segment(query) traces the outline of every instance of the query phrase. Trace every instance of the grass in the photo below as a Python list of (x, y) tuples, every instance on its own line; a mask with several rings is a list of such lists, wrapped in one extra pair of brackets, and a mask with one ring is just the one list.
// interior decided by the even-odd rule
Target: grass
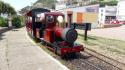
[(84, 35), (80, 34), (79, 34), (78, 38), (80, 38), (78, 39), (82, 41), (80, 42), (82, 42), (88, 46), (98, 46), (102, 49), (106, 49), (110, 51), (115, 52), (122, 54), (125, 54), (125, 41), (118, 40), (105, 38), (94, 36), (92, 36), (88, 35), (88, 38), (86, 42), (84, 39)]

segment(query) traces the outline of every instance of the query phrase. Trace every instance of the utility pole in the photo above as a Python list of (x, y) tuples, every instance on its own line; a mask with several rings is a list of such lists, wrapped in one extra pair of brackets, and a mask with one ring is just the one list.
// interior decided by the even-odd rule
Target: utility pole
[(11, 14), (8, 14), (8, 27), (10, 27), (11, 29), (12, 25), (12, 19)]
[(54, 0), (54, 11), (56, 7), (56, 0)]

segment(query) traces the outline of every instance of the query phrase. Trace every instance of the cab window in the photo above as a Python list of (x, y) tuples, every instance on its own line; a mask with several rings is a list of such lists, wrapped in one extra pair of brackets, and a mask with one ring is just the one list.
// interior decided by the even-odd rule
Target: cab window
[(64, 18), (63, 16), (57, 16), (56, 20), (57, 18), (57, 25), (61, 27), (65, 27), (65, 23)]

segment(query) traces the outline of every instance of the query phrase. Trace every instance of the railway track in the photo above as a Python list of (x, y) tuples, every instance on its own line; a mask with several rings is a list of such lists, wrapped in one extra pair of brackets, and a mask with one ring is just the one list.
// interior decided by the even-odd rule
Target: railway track
[(77, 57), (72, 59), (66, 60), (66, 66), (67, 66), (72, 70), (125, 70), (125, 64), (122, 63), (118, 61), (103, 55), (95, 51), (88, 48), (84, 48), (86, 49), (79, 54), (77, 54)]
[(105, 62), (106, 63), (111, 65), (121, 70), (125, 70), (125, 64), (120, 62), (116, 60), (106, 56), (95, 51), (85, 47), (85, 50), (83, 52), (89, 53), (88, 54), (93, 56)]
[(77, 54), (77, 57), (72, 59), (66, 60), (65, 64), (66, 62), (66, 66), (67, 66), (72, 70), (123, 70), (113, 65), (106, 62), (105, 61), (98, 58), (92, 55), (85, 52), (81, 52), (83, 53)]
[(69, 69), (74, 70), (125, 70), (124, 67), (125, 67), (124, 64), (117, 61), (101, 54), (96, 52), (96, 51), (90, 49), (85, 47), (85, 48), (86, 49), (79, 54), (75, 54), (78, 56), (71, 58), (67, 59), (63, 59), (63, 60), (58, 56), (55, 56), (56, 59), (61, 60), (59, 61), (64, 61), (64, 63)]

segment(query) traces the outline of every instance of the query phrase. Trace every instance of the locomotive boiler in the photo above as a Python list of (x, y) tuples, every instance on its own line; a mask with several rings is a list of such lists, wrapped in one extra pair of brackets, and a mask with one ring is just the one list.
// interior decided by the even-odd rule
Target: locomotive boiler
[(27, 19), (26, 26), (28, 33), (33, 37), (37, 39), (38, 39), (42, 40), (40, 41), (46, 44), (46, 47), (53, 51), (57, 54), (62, 55), (60, 56), (64, 56), (68, 54), (79, 53), (83, 47), (82, 45), (75, 43), (76, 40), (78, 35), (76, 30), (71, 28), (68, 28), (66, 23), (64, 21), (64, 14), (59, 12), (50, 12), (49, 10), (41, 8), (37, 8), (39, 9), (34, 9), (27, 13), (26, 15)]

